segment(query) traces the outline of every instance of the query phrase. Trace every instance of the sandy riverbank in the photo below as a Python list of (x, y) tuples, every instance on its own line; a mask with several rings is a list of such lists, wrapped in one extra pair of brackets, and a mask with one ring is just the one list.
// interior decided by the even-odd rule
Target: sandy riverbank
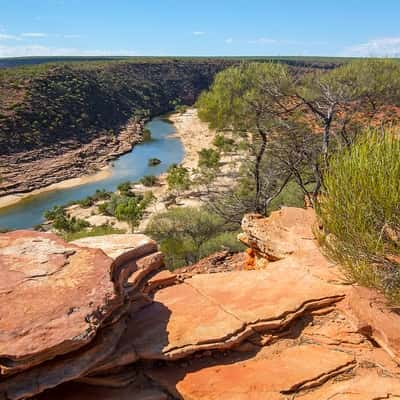
[(211, 148), (215, 136), (215, 132), (209, 128), (207, 123), (202, 122), (198, 117), (196, 108), (190, 108), (182, 114), (180, 113), (172, 114), (169, 118), (174, 124), (176, 132), (173, 136), (180, 138), (185, 150), (185, 155), (182, 164), (189, 169), (197, 167), (198, 159), (198, 152), (204, 148)]
[(111, 175), (111, 166), (105, 166), (98, 171), (94, 174), (86, 175), (80, 176), (82, 177), (73, 178), (56, 183), (52, 184), (48, 186), (25, 193), (18, 194), (12, 195), (8, 195), (0, 197), (0, 209), (17, 203), (26, 198), (37, 195), (43, 193), (55, 190), (65, 189), (78, 186), (85, 184), (103, 180), (107, 178)]
[[(205, 147), (210, 147), (215, 134), (209, 129), (207, 125), (199, 120), (197, 116), (197, 110), (193, 108), (189, 108), (184, 114), (177, 113), (170, 115), (169, 118), (174, 124), (176, 131), (172, 136), (180, 138), (185, 150), (185, 155), (182, 164), (188, 168), (196, 168), (198, 159), (198, 151)], [(87, 175), (58, 182), (45, 187), (24, 193), (7, 195), (0, 197), (0, 209), (15, 204), (28, 197), (55, 190), (64, 189), (79, 186), (85, 184), (103, 180), (111, 175), (111, 166), (108, 165), (100, 169), (100, 171), (94, 174)], [(167, 189), (165, 183), (165, 176), (160, 177), (161, 186), (157, 187), (155, 191), (157, 195), (161, 195), (165, 193)]]

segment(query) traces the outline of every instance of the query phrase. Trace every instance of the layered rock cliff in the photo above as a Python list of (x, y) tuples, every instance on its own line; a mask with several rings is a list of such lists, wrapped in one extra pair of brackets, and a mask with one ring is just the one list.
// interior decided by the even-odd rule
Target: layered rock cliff
[(38, 400), (56, 399), (128, 399), (153, 400), (170, 399), (291, 400), (295, 399), (314, 400), (368, 400), (400, 397), (400, 315), (386, 305), (382, 297), (375, 291), (349, 284), (343, 277), (339, 267), (326, 259), (320, 251), (313, 235), (315, 220), (312, 210), (285, 208), (266, 219), (252, 214), (244, 219), (241, 240), (250, 246), (249, 260), (235, 258), (235, 266), (223, 270), (222, 255), (198, 266), (176, 276), (163, 268), (162, 257), (153, 241), (141, 235), (119, 235), (82, 239), (73, 243), (65, 243), (53, 235), (23, 231), (0, 235), (0, 372), (0, 398), (11, 400), (33, 397)]
[(148, 62), (114, 62), (35, 66), (30, 69), (25, 68), (7, 69), (0, 71), (0, 195), (28, 191), (86, 173), (104, 165), (108, 160), (131, 149), (140, 138), (143, 122), (150, 117), (172, 111), (176, 104), (192, 104), (200, 92), (208, 87), (216, 73), (233, 62), (212, 59), (200, 61), (184, 61), (164, 60)]

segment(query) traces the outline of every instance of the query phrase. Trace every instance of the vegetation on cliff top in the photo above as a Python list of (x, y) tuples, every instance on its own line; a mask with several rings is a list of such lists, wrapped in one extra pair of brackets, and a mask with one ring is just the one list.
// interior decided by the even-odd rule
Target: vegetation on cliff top
[(190, 61), (156, 60), (148, 63), (119, 61), (110, 62), (74, 63), (63, 65), (52, 64), (0, 70), (0, 155), (43, 147), (64, 141), (76, 141), (86, 143), (101, 133), (113, 136), (117, 134), (120, 127), (131, 119), (138, 120), (173, 110), (176, 103), (192, 104), (200, 91), (208, 87), (217, 72), (226, 66), (226, 62), (209, 60), (204, 62)]
[(326, 73), (316, 72), (294, 77), (283, 64), (250, 64), (229, 68), (218, 74), (210, 90), (202, 94), (197, 102), (200, 117), (219, 131), (218, 144), (223, 143), (221, 137), (230, 131), (247, 142), (248, 157), (244, 159), (241, 176), (236, 186), (227, 192), (217, 194), (210, 204), (211, 208), (226, 221), (239, 221), (244, 213), (255, 211), (265, 215), (275, 206), (278, 198), (284, 196), (287, 202), (286, 190), (296, 184), (309, 204), (317, 206), (327, 237), (326, 243), (330, 253), (347, 267), (351, 277), (362, 283), (378, 287), (400, 302), (400, 259), (399, 255), (400, 237), (400, 164), (398, 159), (400, 152), (398, 133), (373, 134), (365, 127), (392, 126), (398, 122), (400, 99), (400, 63), (392, 60), (375, 60), (371, 59), (352, 62)]
[(331, 255), (345, 266), (351, 278), (369, 286), (378, 286), (393, 299), (400, 303), (400, 163), (399, 159), (400, 143), (398, 132), (389, 129), (385, 131), (377, 130), (369, 130), (350, 148), (335, 154), (330, 160), (329, 170), (324, 174), (324, 190), (318, 202), (317, 211), (327, 236), (323, 241)]

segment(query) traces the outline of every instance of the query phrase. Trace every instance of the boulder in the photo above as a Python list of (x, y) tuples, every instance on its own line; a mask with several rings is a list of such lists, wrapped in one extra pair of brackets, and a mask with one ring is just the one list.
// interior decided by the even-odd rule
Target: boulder
[(92, 341), (102, 324), (122, 304), (109, 277), (112, 259), (98, 249), (89, 249), (66, 243), (54, 234), (25, 231), (16, 231), (0, 235), (0, 371), (2, 376), (27, 369), (57, 356), (75, 351)]

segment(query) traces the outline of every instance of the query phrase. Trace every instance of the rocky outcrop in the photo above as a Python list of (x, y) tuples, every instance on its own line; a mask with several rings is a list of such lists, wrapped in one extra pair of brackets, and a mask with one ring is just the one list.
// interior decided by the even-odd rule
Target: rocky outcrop
[(0, 156), (0, 175), (2, 179), (0, 183), (0, 195), (12, 194), (28, 192), (66, 180), (97, 172), (108, 165), (110, 161), (132, 150), (133, 146), (142, 140), (143, 122), (129, 122), (117, 136), (104, 134), (99, 135), (88, 143), (81, 143), (69, 140), (61, 141), (55, 145), (12, 154)]
[[(52, 235), (27, 232), (17, 232), (1, 236), (0, 265), (5, 270), (1, 293), (8, 302), (8, 308), (3, 305), (0, 323), (1, 356), (0, 399), (14, 400), (33, 397), (37, 400), (60, 399), (64, 400), (89, 399), (103, 400), (120, 399), (158, 400), (173, 399), (206, 400), (291, 400), (295, 399), (316, 400), (365, 400), (398, 398), (400, 394), (399, 333), (400, 315), (388, 307), (379, 293), (347, 283), (338, 267), (323, 256), (313, 235), (315, 220), (312, 210), (282, 209), (268, 218), (249, 216), (244, 220), (241, 240), (251, 246), (247, 262), (242, 258), (242, 266), (224, 266), (217, 256), (202, 261), (198, 269), (188, 268), (176, 275), (163, 269), (162, 257), (154, 242), (142, 235), (116, 235), (83, 239), (67, 244)], [(19, 317), (19, 323), (13, 323), (13, 304), (17, 310), (28, 310), (37, 304), (35, 319)], [(66, 287), (66, 296), (52, 297), (61, 281)], [(68, 325), (69, 311), (66, 303), (75, 307), (71, 315), (74, 326)], [(34, 296), (44, 297), (42, 290), (48, 290), (50, 295), (44, 300)], [(28, 290), (32, 290), (30, 296), (22, 296)]]

